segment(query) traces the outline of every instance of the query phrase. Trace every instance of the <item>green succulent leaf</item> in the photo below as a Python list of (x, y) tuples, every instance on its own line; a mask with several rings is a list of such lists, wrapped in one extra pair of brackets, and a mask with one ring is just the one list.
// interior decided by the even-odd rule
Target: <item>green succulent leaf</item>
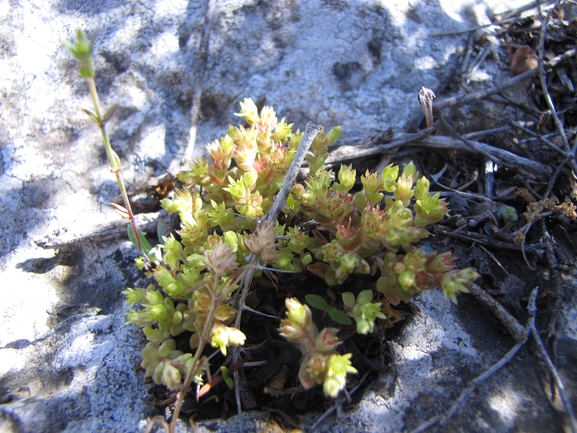
[(355, 302), (355, 297), (353, 293), (351, 292), (344, 292), (342, 295), (342, 299), (345, 306), (349, 308), (351, 308), (354, 306)]
[(326, 136), (326, 139), (328, 146), (332, 146), (337, 140), (337, 139), (341, 137), (342, 133), (342, 129), (339, 125), (329, 131)]

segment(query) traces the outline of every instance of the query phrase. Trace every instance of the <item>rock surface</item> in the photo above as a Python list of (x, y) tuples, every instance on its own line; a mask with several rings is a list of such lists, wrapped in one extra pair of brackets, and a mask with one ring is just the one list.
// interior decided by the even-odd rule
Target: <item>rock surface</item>
[[(95, 44), (97, 83), (103, 105), (121, 104), (109, 127), (113, 145), (122, 160), (126, 184), (135, 185), (175, 167), (189, 142), (195, 142), (194, 155), (201, 153), (205, 144), (223, 135), (244, 97), (266, 97), (266, 103), (302, 130), (309, 119), (328, 128), (342, 124), (345, 141), (391, 127), (400, 131), (418, 107), (416, 95), (422, 85), (434, 89), (442, 82), (446, 64), (466, 44), (467, 34), (432, 38), (432, 32), (460, 30), (486, 23), (491, 12), (523, 3), (510, 1), (346, 1), (334, 0), (212, 1), (210, 6), (196, 0), (85, 0), (19, 1), (0, 0), (0, 68), (2, 95), (0, 110), (0, 273), (0, 431), (37, 432), (141, 432), (156, 411), (148, 399), (143, 373), (137, 370), (143, 339), (138, 328), (126, 325), (122, 289), (136, 286), (141, 277), (133, 265), (135, 253), (126, 241), (90, 242), (59, 253), (39, 248), (33, 240), (73, 233), (88, 234), (93, 226), (119, 219), (107, 204), (118, 194), (97, 130), (75, 106), (89, 104), (88, 91), (62, 41), (71, 40), (77, 27), (99, 32)], [(493, 317), (465, 295), (455, 307), (439, 293), (428, 293), (415, 301), (423, 313), (412, 318), (392, 345), (394, 366), (367, 390), (360, 402), (339, 421), (327, 421), (318, 431), (409, 431), (425, 420), (447, 409), (468, 382), (498, 360), (514, 344)], [(526, 353), (480, 388), (450, 422), (434, 431), (561, 431), (562, 422), (547, 399), (538, 366)], [(241, 417), (204, 423), (200, 431), (283, 431), (277, 424), (261, 414), (245, 414)], [(577, 334), (574, 319), (566, 334), (562, 363), (575, 365)], [(199, 125), (191, 121), (197, 82), (202, 88)], [(494, 66), (472, 78), (475, 84), (491, 83)], [(208, 35), (207, 58), (198, 54), (203, 32)], [(575, 313), (575, 300), (567, 306), (567, 317)], [(313, 425), (313, 415), (303, 417), (305, 425)]]

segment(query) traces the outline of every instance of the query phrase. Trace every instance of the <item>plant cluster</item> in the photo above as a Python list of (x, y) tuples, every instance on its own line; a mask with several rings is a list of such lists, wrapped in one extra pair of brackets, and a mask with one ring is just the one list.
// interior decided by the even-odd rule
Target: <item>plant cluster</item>
[[(231, 325), (237, 314), (236, 291), (249, 269), (257, 276), (267, 269), (320, 277), (330, 286), (342, 285), (353, 274), (370, 274), (378, 277), (372, 287), (358, 293), (344, 292), (340, 309), (330, 306), (320, 295), (306, 297), (315, 308), (328, 309), (337, 323), (343, 324), (355, 320), (357, 333), (373, 332), (376, 319), (386, 319), (386, 307), (410, 300), (416, 294), (438, 286), (454, 302), (457, 292), (464, 292), (477, 275), (473, 269), (456, 270), (450, 253), (426, 253), (414, 245), (429, 235), (425, 225), (440, 221), (448, 212), (446, 204), (437, 194), (429, 194), (429, 180), (420, 176), (412, 162), (403, 168), (391, 165), (378, 174), (367, 172), (360, 177), (361, 189), (353, 193), (358, 176), (351, 167), (342, 166), (335, 178), (323, 167), (330, 148), (341, 134), (340, 128), (316, 135), (307, 158), (310, 171), (306, 182), (295, 184), (284, 208), (283, 224), (277, 221), (274, 227), (260, 223), (273, 203), (302, 138), (302, 132), (293, 132), (292, 126), (277, 118), (271, 107), (264, 107), (260, 113), (248, 98), (241, 105), (240, 115), (248, 126), (230, 127), (226, 135), (208, 146), (208, 159), (200, 158), (177, 176), (184, 185), (173, 197), (162, 201), (163, 208), (180, 216), (181, 228), (176, 236), (165, 237), (160, 245), (161, 253), (149, 253), (157, 265), (149, 274), (157, 282), (147, 287), (126, 290), (127, 302), (135, 307), (129, 314), (129, 322), (141, 326), (148, 340), (142, 363), (148, 376), (174, 390), (181, 389), (184, 377), (201, 384), (206, 363), (201, 360), (202, 350), (208, 343), (226, 355), (228, 347), (242, 345), (246, 338), (242, 330)], [(339, 354), (338, 328), (328, 327), (319, 332), (308, 306), (289, 296), (286, 300), (286, 318), (281, 320), (279, 332), (290, 341), (300, 345), (302, 359), (298, 377), (305, 390), (320, 383), (326, 395), (334, 397), (345, 387), (347, 374), (357, 372), (350, 362), (351, 354)], [(189, 336), (191, 353), (177, 350), (174, 338), (184, 333)], [(314, 221), (314, 229), (308, 231), (301, 228), (302, 221)]]

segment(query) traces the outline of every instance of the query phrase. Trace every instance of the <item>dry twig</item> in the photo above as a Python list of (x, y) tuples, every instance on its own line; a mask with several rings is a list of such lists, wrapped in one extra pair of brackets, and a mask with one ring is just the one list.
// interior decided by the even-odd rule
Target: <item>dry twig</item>
[[(518, 252), (524, 251), (521, 247), (513, 243), (511, 243), (500, 241), (479, 233), (463, 231), (459, 232), (453, 231), (447, 227), (439, 225), (435, 225), (434, 229), (435, 233), (439, 233), (471, 243), (477, 243), (500, 250), (508, 250)], [(544, 251), (533, 246), (525, 246), (524, 249), (526, 253), (534, 256), (541, 256)]]
[(504, 19), (512, 17), (516, 17), (520, 15), (524, 12), (530, 11), (530, 10), (538, 8), (542, 9), (547, 6), (547, 3), (553, 3), (553, 1), (541, 0), (537, 0), (528, 4), (506, 11), (502, 12), (497, 15)]
[[(286, 203), (287, 198), (297, 177), (301, 165), (315, 137), (323, 128), (310, 122), (308, 122), (301, 142), (287, 173), (282, 188), (276, 196), (273, 204), (269, 210), (266, 216), (262, 218), (259, 224), (259, 228), (264, 224), (273, 224)], [(252, 281), (254, 273), (254, 269), (250, 269), (245, 274), (241, 283), (241, 291), (239, 305), (234, 327), (240, 329), (242, 316), (242, 312), (245, 306), (246, 300)], [(236, 371), (234, 375), (235, 387), (235, 393), (238, 414), (242, 413), (239, 378)], [(234, 347), (233, 352), (233, 363), (238, 362), (240, 357), (238, 349)]]
[(546, 76), (544, 60), (544, 52), (545, 50), (544, 45), (546, 37), (548, 24), (551, 14), (564, 0), (558, 0), (556, 3), (554, 8), (550, 9), (543, 21), (538, 50), (539, 64), (538, 68), (539, 77), (545, 100), (549, 108), (551, 115), (563, 141), (563, 147), (567, 152), (570, 148), (566, 134), (556, 111), (555, 106), (549, 93), (546, 81)]
[(149, 421), (145, 430), (145, 433), (151, 433), (153, 428), (157, 425), (157, 422), (165, 431), (169, 431), (169, 426), (167, 422), (165, 420), (163, 416), (159, 415), (155, 416)]
[[(410, 143), (413, 146), (433, 147), (433, 148), (471, 151), (470, 145), (474, 145), (475, 148), (491, 156), (491, 159), (495, 161), (499, 165), (521, 173), (532, 179), (544, 179), (549, 177), (549, 167), (539, 162), (512, 153), (506, 150), (494, 147), (485, 143), (471, 140), (468, 140), (468, 144), (464, 144), (461, 140), (454, 139), (450, 137), (440, 136), (431, 136), (416, 140)], [(395, 141), (381, 147), (385, 149), (394, 145)]]
[[(345, 397), (341, 397), (340, 399), (335, 402), (335, 404), (325, 411), (325, 413), (319, 417), (315, 423), (308, 431), (311, 433), (315, 431), (334, 411), (338, 409), (338, 407), (342, 407), (343, 402), (345, 401)], [(364, 382), (370, 371), (367, 371), (360, 380), (358, 384), (349, 392), (349, 396), (354, 394), (360, 387)]]
[(568, 419), (570, 429), (572, 433), (577, 433), (577, 423), (571, 403), (566, 391), (565, 387), (555, 366), (552, 362), (542, 342), (535, 324), (536, 309), (535, 302), (529, 304), (529, 312), (528, 329), (530, 332), (537, 349), (537, 354), (542, 361), (546, 364), (548, 370), (552, 374), (554, 383), (557, 389)]
[(563, 284), (561, 277), (559, 273), (558, 264), (553, 247), (553, 241), (546, 227), (545, 221), (541, 219), (541, 229), (543, 242), (545, 246), (545, 255), (548, 267), (551, 273), (553, 283), (548, 291), (555, 302), (551, 321), (548, 330), (548, 336), (551, 337), (555, 336), (558, 332), (560, 327), (560, 314), (562, 307), (562, 303), (565, 301), (562, 290)]
[(516, 18), (507, 18), (502, 20), (494, 22), (476, 26), (461, 30), (438, 32), (431, 33), (431, 36), (435, 37), (446, 36), (458, 35), (468, 33), (473, 33), (479, 30), (494, 26), (505, 24), (516, 21)]
[(469, 288), (469, 292), (478, 300), (486, 306), (489, 310), (506, 328), (517, 343), (525, 342), (527, 338), (527, 332), (512, 315), (508, 313), (506, 309), (492, 297), (488, 294), (480, 287), (474, 283)]
[[(440, 110), (445, 108), (461, 106), (497, 93), (501, 93), (505, 89), (523, 81), (527, 78), (531, 77), (538, 73), (538, 68), (537, 68), (518, 75), (490, 88), (467, 94), (461, 94), (451, 97), (441, 99), (436, 102), (435, 107)], [(551, 67), (555, 66), (561, 62), (574, 56), (577, 49), (574, 48), (544, 63), (546, 66)]]
[(548, 166), (537, 161), (514, 154), (506, 150), (494, 147), (485, 143), (471, 140), (467, 140), (467, 144), (460, 140), (444, 136), (431, 136), (440, 122), (435, 122), (433, 125), (414, 134), (401, 133), (396, 135), (396, 139), (384, 144), (365, 149), (359, 149), (354, 152), (340, 152), (336, 154), (330, 154), (326, 164), (340, 164), (378, 155), (392, 153), (404, 146), (421, 147), (427, 147), (443, 149), (461, 150), (471, 152), (472, 147), (489, 156), (499, 165), (521, 173), (532, 179), (544, 180), (549, 178), (550, 170)]
[(468, 139), (460, 134), (454, 129), (452, 125), (447, 122), (444, 118), (441, 118), (440, 121), (454, 136), (460, 140), (474, 151), (484, 156), (488, 159), (497, 164), (499, 164), (495, 157), (485, 150), (478, 147), (476, 142)]

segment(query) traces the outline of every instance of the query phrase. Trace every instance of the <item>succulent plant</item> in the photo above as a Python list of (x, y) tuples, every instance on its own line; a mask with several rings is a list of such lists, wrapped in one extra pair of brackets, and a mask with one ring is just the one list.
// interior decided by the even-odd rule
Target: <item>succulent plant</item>
[[(243, 345), (247, 336), (232, 324), (239, 311), (230, 299), (249, 270), (257, 277), (265, 269), (297, 273), (304, 278), (322, 278), (328, 286), (341, 285), (354, 275), (374, 276), (371, 285), (358, 293), (343, 292), (341, 308), (337, 308), (318, 295), (311, 294), (306, 298), (314, 307), (326, 311), (337, 324), (348, 324), (353, 317), (359, 334), (373, 333), (377, 320), (386, 318), (386, 309), (433, 287), (440, 287), (447, 297), (455, 301), (457, 292), (464, 292), (477, 275), (473, 269), (456, 270), (450, 253), (426, 253), (414, 245), (429, 235), (426, 225), (442, 220), (448, 211), (447, 203), (436, 194), (429, 193), (429, 181), (420, 175), (412, 162), (402, 169), (391, 164), (379, 173), (367, 172), (360, 177), (361, 189), (356, 191), (357, 172), (349, 166), (341, 166), (335, 177), (323, 167), (329, 149), (342, 133), (338, 127), (316, 136), (306, 157), (310, 172), (306, 180), (293, 186), (284, 209), (283, 224), (268, 225), (263, 222), (279, 191), (303, 135), (282, 120), (278, 121), (272, 108), (266, 107), (259, 113), (254, 103), (246, 98), (239, 113), (248, 126), (230, 127), (224, 137), (208, 145), (208, 159), (200, 158), (177, 176), (184, 186), (173, 197), (162, 201), (164, 209), (180, 216), (181, 226), (177, 236), (164, 237), (153, 271), (147, 272), (156, 282), (147, 288), (127, 289), (127, 303), (134, 306), (128, 317), (130, 322), (141, 326), (149, 342), (143, 352), (143, 366), (155, 382), (177, 389), (184, 380), (202, 382), (201, 351), (208, 343), (226, 355), (229, 347)], [(338, 328), (326, 327), (319, 332), (308, 306), (294, 297), (286, 297), (286, 318), (282, 318), (279, 332), (289, 341), (299, 345), (302, 355), (298, 377), (305, 390), (321, 383), (326, 396), (335, 397), (345, 388), (347, 375), (356, 373), (349, 353), (339, 353)], [(190, 352), (184, 353), (175, 349), (174, 338), (184, 333), (190, 336)], [(304, 230), (298, 224), (303, 221), (314, 221), (313, 229)]]

